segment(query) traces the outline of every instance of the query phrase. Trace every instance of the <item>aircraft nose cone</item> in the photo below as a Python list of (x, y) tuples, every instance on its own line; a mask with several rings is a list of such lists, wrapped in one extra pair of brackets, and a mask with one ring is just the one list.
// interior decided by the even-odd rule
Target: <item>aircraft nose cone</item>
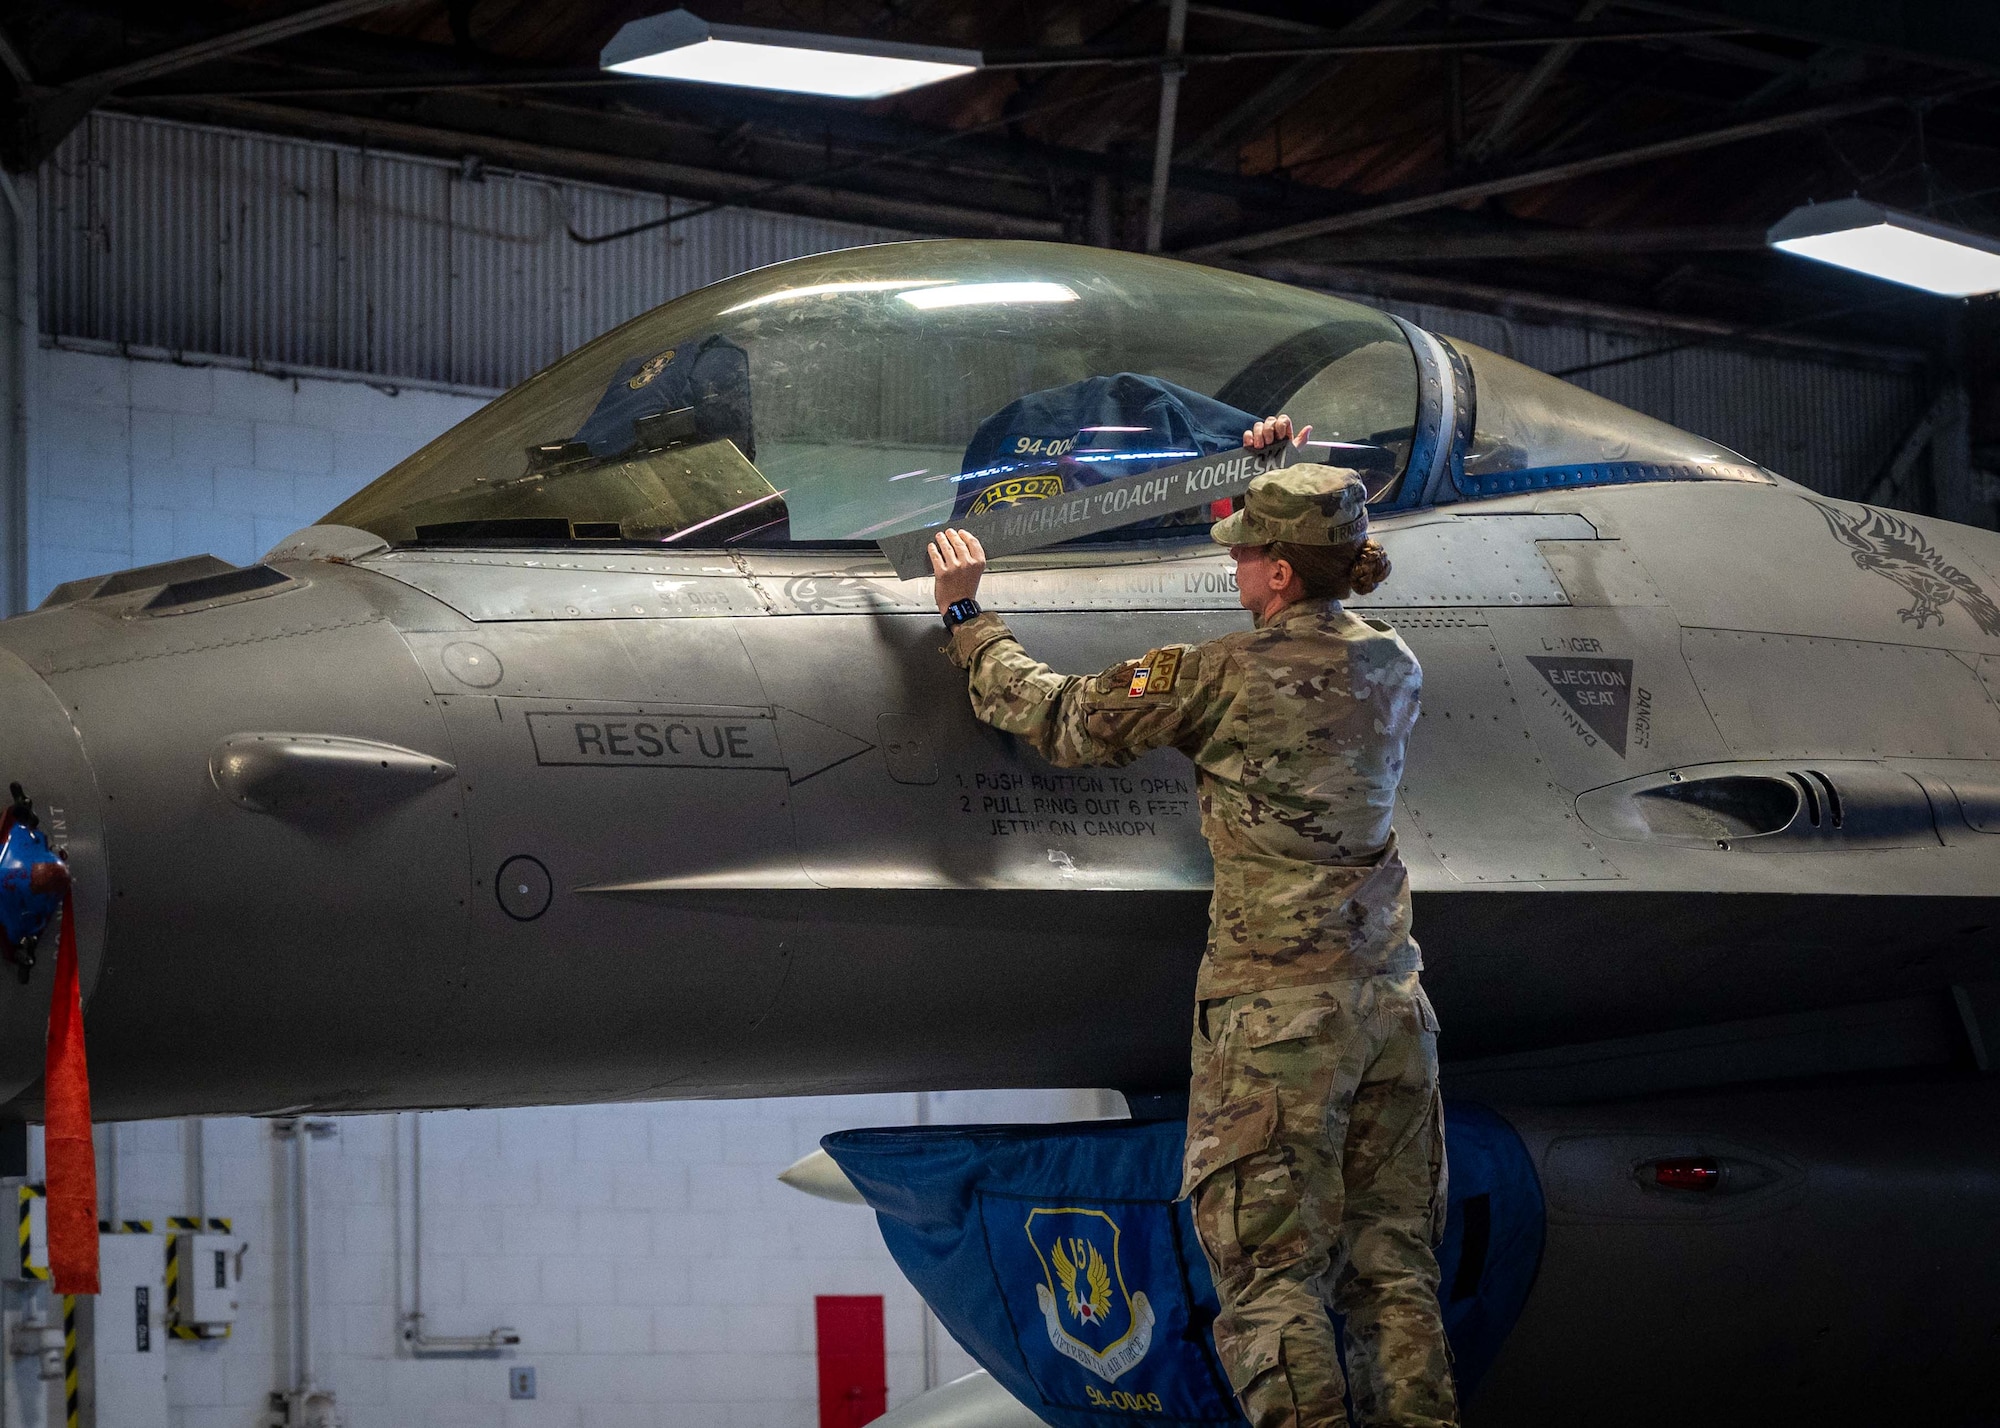
[[(87, 1007), (101, 961), (108, 890), (101, 791), (67, 707), (38, 673), (13, 652), (0, 648), (0, 787), (19, 782), (30, 799), (49, 846), (67, 855), (66, 864), (38, 864), (31, 873), (31, 893), (60, 895), (66, 884), (74, 890), (81, 984)], [(0, 977), (0, 1102), (12, 1098), (41, 1075), (46, 1022), (55, 961), (54, 925), (42, 937), (43, 946), (25, 984), (10, 970)]]

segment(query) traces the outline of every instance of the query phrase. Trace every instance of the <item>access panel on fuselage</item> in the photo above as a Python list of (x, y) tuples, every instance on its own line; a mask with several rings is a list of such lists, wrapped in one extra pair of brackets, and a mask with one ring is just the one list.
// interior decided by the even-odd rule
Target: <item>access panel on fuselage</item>
[(504, 1025), (526, 1029), (521, 1057), (564, 1067), (570, 1080), (540, 1088), (538, 1099), (561, 1100), (674, 1088), (751, 1028), (774, 996), (786, 955), (780, 939), (752, 919), (673, 894), (688, 885), (797, 884), (779, 713), (768, 704), (730, 619), (625, 619), (488, 622), (471, 631), (406, 636), (432, 679), (458, 755), (471, 846), (472, 924), (467, 996), (506, 1002)]
[[(1189, 760), (1167, 749), (1120, 768), (1055, 769), (1021, 742), (974, 719), (963, 674), (939, 650), (947, 638), (934, 613), (792, 615), (743, 623), (743, 634), (772, 703), (872, 748), (799, 777), (789, 789), (801, 860), (817, 891), (763, 897), (762, 906), (800, 926), (799, 950), (775, 1010), (744, 1057), (781, 1046), (803, 1090), (855, 1089), (889, 1075), (934, 1086), (1108, 1083), (1136, 1088), (1185, 1082), (1185, 1016), (1206, 934), (1211, 873)], [(1207, 639), (1247, 623), (1242, 612), (1007, 613), (1028, 650), (1066, 672), (1093, 672), (1162, 644)]]
[[(745, 622), (742, 632), (773, 703), (853, 744), (856, 756), (801, 769), (790, 792), (801, 858), (814, 881), (830, 886), (1041, 888), (1206, 888), (1210, 877), (1189, 760), (1175, 751), (1157, 751), (1121, 768), (1056, 769), (1016, 737), (995, 731), (972, 716), (962, 673), (939, 651), (946, 638), (935, 617), (830, 615)], [(1210, 614), (1143, 615), (1121, 612), (1089, 615), (1015, 614), (1009, 621), (1031, 652), (1065, 673), (1091, 673), (1164, 643), (1208, 639), (1243, 622)]]
[(1622, 872), (1573, 813), (1570, 798), (1532, 742), (1525, 704), (1537, 697), (1510, 674), (1501, 636), (1482, 609), (1459, 612), (1377, 609), (1370, 614), (1395, 626), (1416, 652), (1424, 668), (1423, 710), (1409, 742), (1401, 802), (1406, 817), (1402, 837), (1437, 858), (1453, 886), (1560, 882), (1619, 878)]
[(1490, 612), (1491, 627), (1511, 683), (1522, 696), (1521, 705), (1535, 755), (1542, 759), (1552, 782), (1571, 796), (1642, 773), (1726, 757), (1726, 752), (1680, 652), (1680, 629), (1663, 606), (1568, 607)]
[[(456, 758), (428, 688), (378, 605), (372, 579), (335, 566), (286, 566), (294, 582), (252, 599), (179, 613), (143, 613), (148, 590), (8, 621), (10, 640), (28, 649), (71, 718), (105, 801), (101, 846), (78, 848), (92, 879), (110, 873), (102, 971), (88, 1005), (96, 1111), (108, 1120), (179, 1114), (191, 1106), (242, 1114), (282, 1107), (341, 1110), (397, 1105), (405, 1079), (422, 1072), (437, 1027), (455, 1008), (465, 932), (465, 849), (459, 798), (447, 782), (377, 806), (258, 809), (224, 795), (213, 772), (219, 745), (236, 735), (328, 735), (387, 744), (449, 763)], [(195, 1027), (243, 1028), (241, 1035), (193, 1039)], [(30, 792), (50, 801), (37, 769), (21, 771)], [(47, 1005), (47, 972), (38, 970), (31, 988)], [(79, 926), (94, 943), (94, 919)]]

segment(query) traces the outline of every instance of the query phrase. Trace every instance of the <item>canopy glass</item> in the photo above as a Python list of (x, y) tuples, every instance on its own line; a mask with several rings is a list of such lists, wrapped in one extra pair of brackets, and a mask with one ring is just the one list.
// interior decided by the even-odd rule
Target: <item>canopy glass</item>
[[(692, 292), (599, 337), (509, 392), (396, 467), (324, 519), (369, 530), (393, 544), (768, 546), (859, 543), (1237, 447), (1253, 418), (1285, 411), (1312, 429), (1310, 458), (1357, 469), (1384, 495), (1397, 486), (1425, 411), (1411, 343), (1394, 319), (1352, 302), (1256, 278), (1137, 254), (1058, 244), (942, 240), (846, 250), (774, 265)], [(1477, 426), (1478, 470), (1545, 461), (1567, 440), (1562, 393), (1586, 402), (1590, 449), (1713, 447), (1512, 363), (1505, 366), (1557, 393), (1532, 399), (1495, 373), (1489, 398), (1501, 421)], [(1094, 537), (1094, 541), (1199, 536), (1212, 516), (1203, 509)], [(1481, 390), (1500, 358), (1477, 354)], [(1630, 441), (1600, 429), (1629, 423)]]

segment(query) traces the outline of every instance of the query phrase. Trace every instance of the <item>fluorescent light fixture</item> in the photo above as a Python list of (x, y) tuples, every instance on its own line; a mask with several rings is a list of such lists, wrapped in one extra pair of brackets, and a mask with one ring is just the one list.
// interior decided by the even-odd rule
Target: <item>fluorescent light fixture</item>
[(1077, 301), (1079, 295), (1061, 283), (1034, 281), (1018, 281), (953, 285), (921, 288), (897, 294), (902, 301), (923, 310), (986, 305), (1056, 303)]
[(2000, 239), (1889, 209), (1856, 198), (1797, 208), (1769, 230), (1766, 240), (1772, 248), (1941, 295), (1966, 297), (2000, 291)]
[(979, 51), (708, 23), (683, 8), (626, 23), (600, 53), (600, 68), (618, 73), (854, 99), (876, 99), (968, 73), (982, 65)]

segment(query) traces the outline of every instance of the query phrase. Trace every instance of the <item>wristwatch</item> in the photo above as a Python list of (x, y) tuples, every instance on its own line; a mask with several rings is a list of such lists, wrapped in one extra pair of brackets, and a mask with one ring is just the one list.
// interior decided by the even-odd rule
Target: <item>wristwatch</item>
[(983, 612), (981, 607), (975, 599), (968, 597), (954, 602), (942, 612), (942, 618), (947, 630), (955, 630), (957, 626), (976, 617)]

